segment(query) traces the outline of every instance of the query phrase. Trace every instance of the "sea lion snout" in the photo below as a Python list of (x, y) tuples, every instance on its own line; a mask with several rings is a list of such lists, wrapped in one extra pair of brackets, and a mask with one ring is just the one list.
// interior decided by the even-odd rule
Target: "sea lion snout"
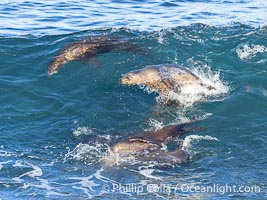
[(48, 76), (51, 76), (57, 73), (58, 73), (58, 71), (55, 67), (53, 63), (50, 65), (49, 66), (47, 69), (47, 71), (46, 71)]
[(127, 84), (127, 80), (126, 80), (125, 76), (124, 76), (120, 78), (119, 81), (120, 84)]
[(124, 75), (120, 78), (120, 83), (124, 85), (128, 84), (126, 85), (136, 84), (136, 80), (137, 76), (136, 78), (135, 74), (131, 73), (128, 73)]

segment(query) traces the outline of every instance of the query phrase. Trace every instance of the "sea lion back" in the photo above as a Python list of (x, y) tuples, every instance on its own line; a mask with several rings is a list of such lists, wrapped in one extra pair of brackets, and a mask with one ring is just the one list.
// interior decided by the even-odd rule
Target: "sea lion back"
[(189, 70), (183, 67), (176, 65), (169, 64), (165, 65), (161, 65), (159, 68), (159, 72), (162, 79), (163, 80), (170, 80), (174, 81), (178, 84), (193, 84), (197, 83), (198, 84), (200, 83), (200, 79), (193, 73)]

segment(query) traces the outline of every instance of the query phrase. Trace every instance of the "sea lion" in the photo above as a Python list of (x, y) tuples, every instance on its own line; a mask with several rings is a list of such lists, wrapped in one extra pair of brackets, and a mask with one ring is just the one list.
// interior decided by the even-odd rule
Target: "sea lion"
[(163, 97), (170, 91), (175, 91), (173, 92), (179, 93), (181, 87), (188, 85), (198, 85), (202, 87), (206, 87), (209, 90), (215, 89), (214, 87), (203, 84), (199, 77), (197, 76), (189, 70), (183, 67), (177, 65), (171, 64), (162, 64), (160, 65), (154, 65), (148, 66), (142, 69), (138, 70), (131, 71), (121, 77), (120, 83), (124, 85), (138, 85), (143, 84), (157, 92), (157, 93)]
[(189, 158), (189, 154), (184, 150), (182, 149), (181, 144), (176, 150), (172, 151), (167, 151), (163, 148), (171, 139), (176, 138), (180, 138), (184, 134), (191, 131), (200, 130), (204, 129), (201, 127), (186, 128), (185, 125), (193, 122), (188, 122), (190, 123), (185, 123), (181, 124), (168, 126), (155, 131), (144, 132), (144, 133), (137, 137), (128, 138), (117, 143), (110, 148), (110, 153), (111, 154), (104, 159), (105, 163), (110, 163), (110, 155), (114, 155), (116, 159), (120, 159), (124, 160), (128, 158), (134, 158), (139, 161), (152, 162), (158, 166), (180, 164), (188, 162)]
[(50, 76), (59, 72), (57, 71), (65, 64), (71, 61), (76, 60), (82, 59), (86, 58), (86, 59), (94, 57), (94, 56), (112, 51), (113, 49), (126, 50), (133, 49), (134, 47), (126, 40), (122, 40), (122, 38), (106, 35), (102, 35), (98, 36), (91, 36), (86, 39), (66, 45), (52, 61), (50, 65), (48, 66), (47, 70), (47, 74)]

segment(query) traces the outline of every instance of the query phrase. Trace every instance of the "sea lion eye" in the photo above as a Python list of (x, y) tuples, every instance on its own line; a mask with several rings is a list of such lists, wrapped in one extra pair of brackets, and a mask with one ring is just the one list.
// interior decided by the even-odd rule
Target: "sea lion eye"
[(129, 80), (131, 80), (132, 76), (133, 75), (129, 74), (125, 77)]

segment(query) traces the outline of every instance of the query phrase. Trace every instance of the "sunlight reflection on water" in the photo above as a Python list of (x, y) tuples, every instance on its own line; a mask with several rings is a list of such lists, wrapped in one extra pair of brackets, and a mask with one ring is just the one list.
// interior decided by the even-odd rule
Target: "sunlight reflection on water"
[(0, 9), (0, 34), (9, 35), (31, 34), (35, 35), (44, 34), (59, 34), (68, 33), (102, 27), (128, 27), (139, 30), (157, 30), (163, 28), (174, 27), (180, 25), (188, 25), (194, 23), (202, 23), (212, 25), (224, 25), (235, 22), (238, 22), (254, 26), (265, 25), (267, 16), (267, 1), (256, 0), (248, 1), (223, 1), (218, 0), (210, 1), (173, 1), (167, 2), (147, 0), (141, 3), (137, 1), (129, 1), (123, 2), (106, 0), (96, 1), (89, 1), (83, 0), (78, 2), (68, 1), (58, 1), (50, 0), (48, 1), (2, 1)]

